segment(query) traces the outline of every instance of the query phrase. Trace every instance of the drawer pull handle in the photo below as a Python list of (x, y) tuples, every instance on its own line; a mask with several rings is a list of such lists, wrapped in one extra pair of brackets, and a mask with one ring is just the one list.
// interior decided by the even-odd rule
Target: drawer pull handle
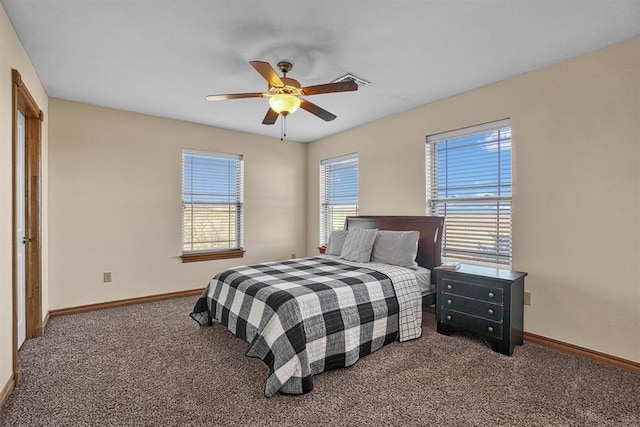
[(447, 315), (446, 318), (447, 320), (451, 320), (452, 318), (452, 316), (451, 315)]
[(489, 292), (488, 296), (491, 298), (495, 297), (494, 296), (494, 293), (490, 292)]
[(452, 300), (450, 299), (448, 299), (447, 302), (447, 304), (451, 305), (452, 304)]
[(490, 326), (487, 328), (489, 332), (493, 332), (494, 330), (495, 329), (491, 326)]
[(494, 310), (493, 309), (489, 309), (488, 312), (490, 315), (494, 314)]
[(452, 289), (452, 285), (448, 284), (450, 285), (447, 285), (447, 289), (451, 290)]

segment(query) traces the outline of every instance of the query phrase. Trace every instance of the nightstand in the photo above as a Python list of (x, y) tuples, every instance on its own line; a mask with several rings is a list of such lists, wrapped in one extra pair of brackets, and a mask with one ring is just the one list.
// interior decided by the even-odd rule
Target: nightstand
[(494, 351), (511, 356), (515, 346), (523, 344), (523, 310), (524, 278), (528, 273), (501, 269), (461, 264), (459, 269), (453, 271), (436, 266), (436, 305), (437, 331), (442, 334), (449, 335), (455, 332), (463, 332), (485, 340)]

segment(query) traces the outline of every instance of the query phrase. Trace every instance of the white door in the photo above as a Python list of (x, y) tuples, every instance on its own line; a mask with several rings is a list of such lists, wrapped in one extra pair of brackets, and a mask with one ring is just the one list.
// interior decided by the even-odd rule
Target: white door
[(16, 245), (17, 273), (17, 303), (18, 348), (20, 348), (26, 337), (26, 248), (25, 203), (25, 147), (26, 143), (25, 134), (25, 118), (23, 114), (18, 111), (18, 134), (16, 160), (16, 233), (17, 238)]

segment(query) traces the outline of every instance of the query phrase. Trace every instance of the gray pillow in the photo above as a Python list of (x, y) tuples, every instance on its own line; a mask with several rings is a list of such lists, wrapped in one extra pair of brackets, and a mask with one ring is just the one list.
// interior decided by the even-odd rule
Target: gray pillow
[(331, 231), (326, 247), (325, 254), (330, 255), (340, 256), (342, 251), (343, 246), (348, 233), (345, 229), (340, 231)]
[(416, 259), (418, 247), (419, 231), (398, 231), (380, 230), (377, 234), (372, 251), (371, 258), (371, 262), (376, 262), (396, 265), (408, 268), (417, 268), (417, 264)]
[(348, 231), (340, 257), (346, 260), (357, 262), (366, 263), (370, 261), (372, 248), (376, 237), (377, 229), (353, 229)]

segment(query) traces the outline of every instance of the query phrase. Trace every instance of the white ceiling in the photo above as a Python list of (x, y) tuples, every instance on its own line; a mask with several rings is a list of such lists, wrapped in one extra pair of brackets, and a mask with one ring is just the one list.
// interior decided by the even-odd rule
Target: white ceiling
[(301, 109), (286, 120), (289, 139), (308, 142), (406, 110), (576, 56), (640, 35), (640, 0), (443, 0), (435, 1), (377, 0), (342, 1), (312, 0), (279, 1), (259, 0), (141, 0), (135, 1), (113, 0), (1, 0), (49, 96), (53, 97), (271, 136), (280, 137), (279, 121), (273, 127), (260, 124), (269, 106), (266, 99), (247, 99), (207, 102), (204, 97), (209, 94), (266, 91), (266, 81), (247, 63), (251, 60), (269, 61), (274, 67), (282, 59), (294, 63), (289, 75), (306, 86), (330, 82), (348, 71), (373, 83), (356, 92), (316, 95), (309, 100), (339, 116), (335, 121), (325, 122)]

